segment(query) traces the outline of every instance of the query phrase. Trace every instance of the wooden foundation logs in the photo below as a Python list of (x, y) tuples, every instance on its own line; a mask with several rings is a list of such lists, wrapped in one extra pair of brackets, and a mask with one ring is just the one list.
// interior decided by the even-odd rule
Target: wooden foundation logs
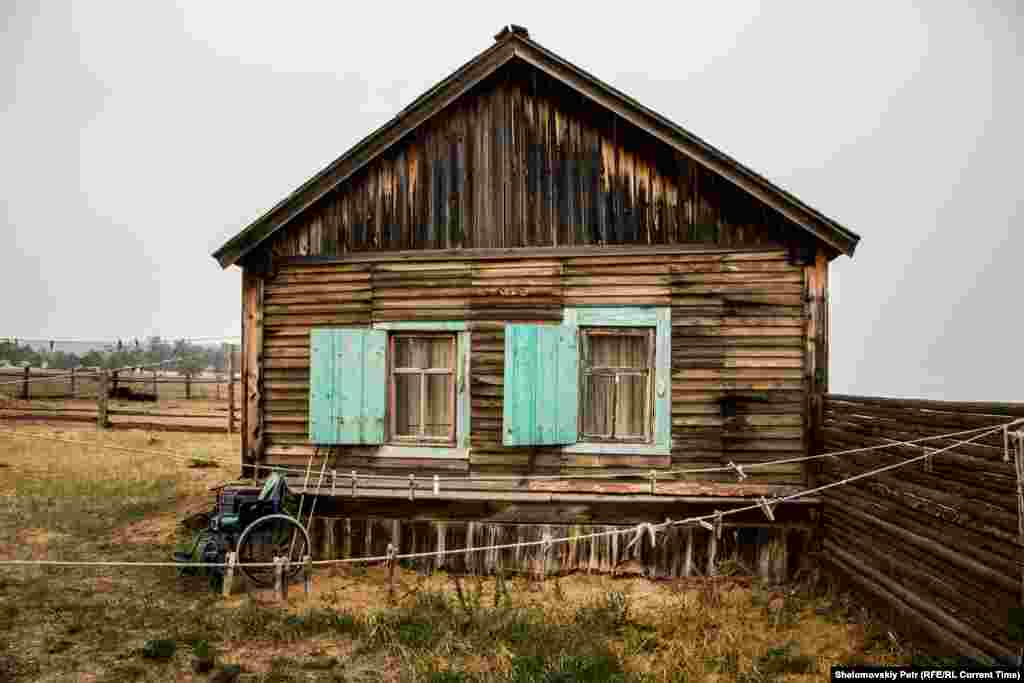
[[(710, 533), (690, 527), (671, 527), (657, 531), (657, 545), (652, 548), (647, 536), (627, 551), (627, 546), (635, 534), (635, 527), (575, 524), (568, 525), (495, 523), (472, 521), (321, 517), (310, 532), (318, 560), (384, 555), (391, 543), (398, 554), (437, 553), (409, 562), (423, 571), (442, 569), (463, 573), (492, 574), (498, 571), (544, 575), (556, 575), (579, 571), (591, 573), (638, 573), (651, 578), (672, 579), (695, 575), (698, 562), (713, 576), (719, 563), (731, 561), (775, 584), (786, 581), (793, 534), (810, 535), (810, 528), (791, 525), (756, 528), (726, 527), (718, 540)], [(544, 537), (577, 539), (553, 544), (544, 554)], [(477, 552), (443, 554), (459, 548), (478, 548)], [(592, 533), (608, 534), (594, 538), (585, 538)], [(499, 545), (511, 546), (503, 549), (492, 548)]]

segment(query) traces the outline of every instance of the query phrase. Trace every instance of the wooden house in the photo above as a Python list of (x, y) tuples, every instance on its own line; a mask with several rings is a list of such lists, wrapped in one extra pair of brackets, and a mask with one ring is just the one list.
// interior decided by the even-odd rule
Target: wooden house
[[(215, 252), (219, 264), (243, 268), (243, 463), (293, 465), (299, 487), (312, 454), (330, 454), (321, 491), (333, 495), (333, 512), (345, 520), (346, 552), (378, 548), (380, 523), (400, 536), (402, 551), (530, 535), (526, 527), (636, 523), (741, 505), (758, 496), (791, 493), (806, 487), (811, 475), (801, 462), (777, 462), (808, 455), (815, 447), (827, 383), (827, 266), (840, 254), (852, 255), (859, 236), (697, 137), (538, 44), (519, 26), (504, 27), (491, 45), (297, 189)], [(807, 523), (815, 499), (781, 504), (776, 522)], [(766, 518), (750, 512), (732, 522), (751, 527)], [(574, 547), (575, 562), (605, 563)], [(355, 532), (352, 519), (368, 520)]]

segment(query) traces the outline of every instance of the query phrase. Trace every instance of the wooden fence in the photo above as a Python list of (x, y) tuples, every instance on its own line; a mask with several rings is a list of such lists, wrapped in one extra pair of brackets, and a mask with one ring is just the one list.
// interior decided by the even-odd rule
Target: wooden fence
[[(27, 368), (0, 368), (0, 420), (15, 420), (41, 422), (93, 422), (102, 428), (235, 433), (240, 418), (241, 386), (239, 374), (233, 371), (212, 376), (191, 377), (153, 371), (104, 371), (88, 368), (71, 371)], [(207, 403), (201, 407), (194, 405), (179, 406), (174, 402), (181, 399)]]
[[(25, 400), (40, 399), (64, 399), (96, 396), (100, 376), (97, 368), (80, 368), (72, 370), (45, 369), (34, 367), (16, 368), (0, 368), (0, 396)], [(137, 371), (123, 370), (111, 373), (111, 387), (129, 387), (136, 391), (152, 394), (158, 399), (184, 399), (227, 400), (231, 379), (227, 373), (206, 374), (192, 377), (166, 371), (141, 370)], [(241, 377), (236, 371), (233, 385), (238, 386)]]
[[(945, 653), (1014, 661), (1021, 643), (1009, 640), (1010, 609), (1024, 604), (1024, 546), (1018, 497), (1018, 478), (1013, 461), (1005, 462), (1003, 431), (973, 444), (963, 445), (892, 472), (828, 490), (823, 494), (823, 560), (863, 595), (890, 610), (894, 623), (905, 624), (915, 635), (927, 637)], [(833, 395), (826, 397), (822, 441), (825, 452), (910, 440), (1007, 422), (1024, 416), (1024, 404), (946, 402)], [(823, 484), (926, 453), (922, 446), (905, 446), (821, 460), (814, 475)], [(939, 439), (926, 444), (934, 450), (956, 444), (956, 439)]]

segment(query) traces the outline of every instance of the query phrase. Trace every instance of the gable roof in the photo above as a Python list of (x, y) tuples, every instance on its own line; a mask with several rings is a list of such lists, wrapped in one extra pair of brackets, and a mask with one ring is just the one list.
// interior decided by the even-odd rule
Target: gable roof
[(852, 256), (860, 236), (823, 214), (705, 141), (533, 41), (525, 29), (512, 24), (495, 35), (495, 43), (408, 105), (389, 121), (366, 137), (217, 249), (212, 256), (225, 268), (234, 264), (354, 174), (408, 134), (510, 61), (522, 60), (561, 82), (735, 184), (839, 252)]

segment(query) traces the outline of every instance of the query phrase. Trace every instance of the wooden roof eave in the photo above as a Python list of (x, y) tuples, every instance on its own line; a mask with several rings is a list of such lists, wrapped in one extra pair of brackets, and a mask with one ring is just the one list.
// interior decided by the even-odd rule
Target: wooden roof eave
[(860, 237), (724, 153), (621, 92), (520, 34), (510, 33), (412, 102), (388, 122), (369, 135), (214, 252), (213, 256), (225, 268), (238, 262), (272, 234), (282, 228), (371, 161), (512, 59), (518, 58), (553, 77), (735, 184), (807, 231), (838, 252), (852, 256)]
[(365, 137), (340, 157), (273, 207), (214, 252), (213, 256), (224, 269), (235, 264), (272, 234), (309, 208), (356, 172), (514, 57), (512, 46), (507, 43), (498, 43), (479, 55), (415, 100), (382, 126)]
[(793, 195), (678, 125), (580, 68), (531, 40), (517, 37), (523, 44), (515, 47), (515, 55), (586, 96), (714, 172), (726, 178), (751, 195), (780, 212), (786, 218), (807, 230), (820, 240), (842, 253), (852, 256), (859, 241), (860, 236), (806, 204)]

